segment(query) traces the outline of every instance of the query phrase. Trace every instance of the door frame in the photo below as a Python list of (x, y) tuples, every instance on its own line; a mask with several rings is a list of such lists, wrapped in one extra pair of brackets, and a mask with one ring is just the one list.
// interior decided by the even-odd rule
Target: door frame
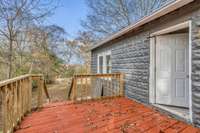
[(192, 21), (190, 20), (185, 22), (184, 22), (161, 30), (150, 34), (150, 68), (149, 73), (150, 71), (149, 82), (149, 100), (151, 104), (156, 104), (156, 37), (160, 35), (166, 34), (172, 32), (187, 28), (189, 28), (189, 110), (190, 122), (192, 122), (192, 82), (191, 78), (192, 66), (192, 35)]

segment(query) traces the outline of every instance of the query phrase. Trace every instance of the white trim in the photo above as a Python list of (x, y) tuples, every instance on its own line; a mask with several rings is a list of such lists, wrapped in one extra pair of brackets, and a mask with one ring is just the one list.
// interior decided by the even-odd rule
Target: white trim
[(192, 110), (192, 22), (190, 19), (189, 24), (189, 109), (190, 121), (193, 122), (192, 115), (193, 115)]
[(129, 26), (128, 26), (120, 31), (109, 37), (104, 39), (104, 40), (98, 43), (89, 50), (92, 50), (98, 47), (115, 39), (135, 29), (143, 25), (152, 21), (169, 13), (176, 10), (177, 9), (178, 9), (194, 1), (195, 0), (175, 0), (177, 1), (173, 2), (170, 4), (153, 13), (152, 15), (146, 16), (139, 21)]
[(167, 28), (153, 33), (151, 34), (151, 38), (153, 36), (157, 36), (165, 34), (176, 31), (186, 28), (190, 27), (189, 26), (189, 21), (188, 21), (181, 23)]
[(98, 54), (97, 59), (97, 73), (100, 73), (99, 66), (99, 57), (102, 56), (103, 58), (103, 53), (99, 53), (101, 54)]
[(111, 56), (111, 50), (107, 50), (107, 51), (102, 52), (97, 55), (97, 73), (100, 73), (99, 66), (99, 57), (102, 56), (103, 58), (103, 73), (107, 73), (106, 68), (107, 70), (106, 61), (106, 56), (109, 55)]
[(155, 86), (155, 80), (156, 82), (155, 77), (156, 79), (155, 72), (155, 64), (156, 64), (155, 60), (156, 62), (155, 57), (155, 53), (156, 43), (156, 39), (157, 38), (153, 37), (151, 38), (150, 39), (150, 71), (149, 86), (150, 90), (149, 91), (149, 99), (150, 103), (155, 104), (153, 103), (157, 103), (156, 102)]
[[(191, 77), (192, 61), (191, 63), (192, 55), (192, 44), (191, 40), (192, 30), (192, 22), (190, 19), (189, 21), (176, 25), (167, 28), (156, 32), (151, 34), (150, 45), (150, 69), (149, 86), (149, 100), (151, 104), (155, 104), (156, 103), (155, 88), (156, 90), (155, 84), (156, 80), (155, 82), (155, 59), (156, 55), (155, 51), (156, 45), (156, 36), (157, 36), (168, 33), (173, 32), (177, 30), (184, 29), (185, 28), (189, 28), (189, 108), (190, 120), (192, 123), (192, 88)], [(175, 28), (176, 30), (174, 30)], [(152, 50), (153, 49), (155, 50)]]

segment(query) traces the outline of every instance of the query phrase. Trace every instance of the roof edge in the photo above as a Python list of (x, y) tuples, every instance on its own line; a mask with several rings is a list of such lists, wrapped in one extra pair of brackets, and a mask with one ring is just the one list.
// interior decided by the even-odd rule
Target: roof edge
[(194, 1), (195, 0), (177, 0), (167, 5), (159, 10), (148, 16), (146, 16), (141, 19), (137, 22), (128, 26), (125, 28), (124, 28), (118, 32), (104, 39), (91, 48), (90, 50), (93, 50), (119, 37), (133, 30), (134, 29), (139, 27), (143, 25), (156, 19), (165, 15), (182, 7)]

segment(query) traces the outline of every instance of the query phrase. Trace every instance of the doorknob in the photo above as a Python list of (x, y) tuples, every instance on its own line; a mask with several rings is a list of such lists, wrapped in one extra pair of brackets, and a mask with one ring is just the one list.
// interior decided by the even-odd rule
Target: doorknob
[(185, 76), (188, 78), (189, 78), (189, 75)]

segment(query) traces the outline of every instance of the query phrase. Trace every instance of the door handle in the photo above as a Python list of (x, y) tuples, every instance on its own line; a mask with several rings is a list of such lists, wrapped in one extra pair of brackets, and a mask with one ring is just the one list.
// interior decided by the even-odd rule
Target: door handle
[(189, 79), (190, 76), (189, 75), (185, 76)]

